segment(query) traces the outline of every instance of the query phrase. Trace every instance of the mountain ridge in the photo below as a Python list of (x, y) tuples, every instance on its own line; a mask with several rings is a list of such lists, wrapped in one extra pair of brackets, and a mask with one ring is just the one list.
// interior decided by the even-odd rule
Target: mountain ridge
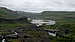
[(74, 22), (75, 24), (75, 11), (44, 11), (40, 13), (27, 12), (21, 11), (13, 11), (3, 7), (0, 7), (0, 18), (2, 16), (6, 18), (14, 18), (27, 17), (33, 19), (39, 19), (50, 20), (54, 20), (58, 22), (65, 22), (63, 23), (68, 22)]

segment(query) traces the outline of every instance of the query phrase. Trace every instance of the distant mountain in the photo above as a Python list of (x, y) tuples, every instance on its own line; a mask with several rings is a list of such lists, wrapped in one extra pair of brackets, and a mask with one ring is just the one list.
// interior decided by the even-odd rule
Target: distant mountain
[(39, 18), (41, 14), (42, 13), (35, 13), (29, 12), (17, 11), (17, 14), (21, 16), (25, 16), (30, 18), (33, 19), (39, 19)]
[(45, 11), (40, 14), (42, 14), (40, 18), (43, 19), (49, 19), (54, 20), (61, 23), (75, 23), (75, 11)]

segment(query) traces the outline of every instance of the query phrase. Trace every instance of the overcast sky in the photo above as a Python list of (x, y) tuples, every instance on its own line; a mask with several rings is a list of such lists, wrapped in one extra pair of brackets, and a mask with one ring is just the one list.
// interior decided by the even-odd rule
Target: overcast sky
[(75, 0), (0, 0), (0, 8), (1, 6), (6, 7), (13, 10), (18, 10), (21, 11), (19, 10), (24, 11), (35, 12), (48, 11), (75, 11)]

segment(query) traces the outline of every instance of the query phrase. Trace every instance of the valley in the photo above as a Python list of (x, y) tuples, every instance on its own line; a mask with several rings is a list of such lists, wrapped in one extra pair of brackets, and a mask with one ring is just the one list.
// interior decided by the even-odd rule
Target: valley
[[(8, 9), (3, 7), (1, 7), (0, 10), (0, 41), (4, 40), (2, 41), (5, 42), (3, 41), (10, 42), (74, 42), (75, 40), (75, 12), (71, 12), (57, 11), (45, 11), (41, 13), (32, 13), (28, 12), (14, 11)], [(14, 34), (15, 31), (17, 34), (16, 36), (12, 35), (13, 34)], [(51, 35), (56, 34), (53, 36)], [(9, 36), (7, 35), (11, 35), (12, 36)], [(50, 24), (53, 23), (52, 25)], [(31, 19), (28, 19), (29, 18)], [(43, 25), (40, 25), (41, 24)], [(38, 25), (40, 26), (37, 26)]]

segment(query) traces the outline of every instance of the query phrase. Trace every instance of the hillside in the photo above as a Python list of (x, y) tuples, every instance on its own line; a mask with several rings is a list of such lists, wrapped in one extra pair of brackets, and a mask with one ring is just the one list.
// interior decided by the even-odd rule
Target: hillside
[(11, 18), (15, 18), (19, 17), (16, 12), (17, 11), (13, 11), (3, 7), (0, 7), (0, 17)]
[(75, 12), (73, 11), (45, 11), (40, 14), (42, 14), (40, 18), (43, 19), (47, 19), (56, 20), (57, 22), (64, 23), (75, 23)]
[(26, 12), (22, 11), (13, 11), (9, 9), (2, 7), (0, 7), (0, 17), (3, 16), (1, 17), (10, 18), (15, 18), (24, 17), (28, 17), (34, 19), (39, 19), (39, 18), (41, 14), (39, 13)]

